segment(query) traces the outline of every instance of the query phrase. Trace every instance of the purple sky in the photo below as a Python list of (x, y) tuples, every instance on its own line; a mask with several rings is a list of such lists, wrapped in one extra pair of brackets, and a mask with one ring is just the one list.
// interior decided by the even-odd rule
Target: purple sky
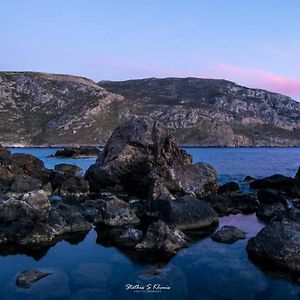
[(112, 0), (108, 1), (96, 0), (53, 0), (49, 1), (31, 0), (11, 0), (1, 3), (0, 16), (1, 20), (0, 35), (0, 70), (26, 70), (74, 74), (88, 77), (97, 81), (105, 79), (118, 80), (149, 77), (188, 76), (229, 79), (245, 86), (262, 88), (285, 94), (300, 101), (300, 40), (299, 36), (300, 20), (300, 0), (253, 0), (249, 1), (233, 0), (181, 0)]

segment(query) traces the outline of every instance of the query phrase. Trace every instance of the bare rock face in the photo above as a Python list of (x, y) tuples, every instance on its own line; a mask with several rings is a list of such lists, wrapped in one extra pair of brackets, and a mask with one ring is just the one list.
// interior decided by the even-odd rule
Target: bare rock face
[(134, 247), (138, 250), (141, 251), (160, 252), (167, 255), (173, 255), (177, 253), (180, 249), (188, 246), (187, 239), (183, 232), (177, 229), (175, 230), (172, 229), (162, 221), (157, 221), (149, 226), (149, 227), (143, 240), (138, 244)]
[(18, 193), (22, 193), (41, 188), (43, 184), (47, 183), (49, 180), (50, 172), (45, 167), (43, 162), (37, 158), (31, 155), (25, 154), (11, 154), (9, 150), (2, 148), (0, 145), (0, 192), (5, 193), (9, 191)]
[(155, 210), (159, 211), (160, 217), (165, 223), (174, 228), (182, 230), (196, 230), (198, 231), (203, 230), (208, 232), (213, 230), (217, 227), (219, 220), (218, 214), (214, 210), (209, 204), (201, 200), (191, 197), (187, 196), (177, 198), (176, 201), (168, 199), (158, 199), (154, 200), (152, 205)]
[[(116, 128), (106, 145), (102, 155), (98, 159), (96, 163), (89, 168), (85, 176), (89, 182), (92, 191), (97, 192), (106, 189), (125, 191), (129, 194), (145, 198), (151, 193), (159, 196), (160, 191), (175, 196), (179, 194), (190, 194), (200, 196), (204, 196), (216, 190), (216, 173), (213, 168), (205, 164), (200, 164), (192, 165), (192, 158), (184, 151), (179, 149), (175, 140), (160, 123), (150, 118), (136, 118), (124, 123)], [(159, 186), (160, 188), (153, 191), (154, 186)]]
[(299, 198), (300, 198), (300, 166), (295, 177), (295, 182), (293, 190), (294, 195)]
[(244, 232), (237, 228), (233, 226), (230, 226), (226, 225), (228, 226), (223, 226), (220, 230), (216, 232), (211, 236), (212, 240), (216, 241), (217, 242), (231, 244), (241, 239), (245, 239), (246, 235), (245, 232)]
[(277, 268), (284, 271), (296, 272), (300, 273), (300, 225), (295, 222), (276, 222), (268, 225), (259, 232), (256, 237), (250, 239), (247, 246), (247, 250), (251, 258), (263, 265), (270, 268)]

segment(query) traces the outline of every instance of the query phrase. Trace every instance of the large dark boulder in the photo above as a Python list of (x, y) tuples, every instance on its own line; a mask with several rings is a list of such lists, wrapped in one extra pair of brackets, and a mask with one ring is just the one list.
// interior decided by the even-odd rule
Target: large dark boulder
[(37, 158), (31, 155), (25, 154), (12, 154), (6, 149), (0, 147), (0, 192), (5, 193), (11, 190), (15, 192), (25, 192), (36, 189), (41, 187), (42, 184), (45, 184), (49, 181), (50, 171), (46, 169), (43, 162)]
[(96, 163), (89, 168), (85, 175), (93, 192), (100, 192), (104, 190), (124, 191), (131, 195), (133, 195), (143, 198), (160, 196), (160, 192), (174, 196), (188, 194), (203, 196), (216, 191), (216, 173), (213, 168), (205, 164), (200, 164), (192, 165), (192, 158), (184, 151), (179, 149), (175, 140), (160, 123), (148, 117), (136, 118), (120, 125), (114, 131), (106, 145), (102, 155), (98, 159)]
[(295, 272), (300, 272), (300, 224), (293, 222), (274, 222), (265, 227), (258, 233), (256, 237), (250, 239), (247, 246), (247, 250), (251, 258), (263, 265), (272, 269), (276, 268), (281, 270)]
[(219, 219), (218, 215), (211, 206), (207, 203), (203, 201), (193, 197), (189, 196), (181, 197), (175, 199), (177, 200), (165, 199), (163, 198), (154, 200), (152, 205), (155, 210), (159, 211), (160, 217), (165, 223), (174, 228), (182, 230), (209, 230), (210, 228), (214, 230), (218, 223)]
[(260, 202), (260, 206), (258, 208), (256, 212), (257, 217), (265, 221), (270, 221), (283, 213), (288, 207), (288, 203), (286, 199), (281, 193), (280, 191), (271, 189), (262, 189), (257, 192), (258, 201)]
[(26, 192), (40, 189), (42, 186), (43, 185), (41, 180), (30, 176), (25, 174), (18, 174), (15, 178), (10, 188), (10, 191), (13, 192), (18, 193), (22, 193)]
[(296, 174), (295, 179), (293, 190), (294, 197), (295, 196), (297, 196), (295, 197), (300, 198), (300, 166)]
[(225, 194), (235, 192), (240, 190), (240, 189), (239, 185), (235, 182), (231, 181), (231, 182), (226, 183), (220, 186), (217, 191), (218, 194)]
[(271, 176), (260, 179), (255, 180), (250, 183), (250, 187), (254, 189), (268, 189), (281, 190), (291, 194), (295, 182), (294, 178), (278, 174), (276, 174)]
[(241, 213), (248, 214), (256, 212), (259, 206), (259, 201), (258, 203), (256, 195), (238, 193), (231, 194), (226, 194), (210, 195), (201, 199), (211, 205), (214, 210), (220, 215), (218, 216), (223, 216), (231, 214), (236, 214)]
[(55, 165), (54, 169), (63, 173), (67, 173), (73, 175), (75, 175), (82, 171), (82, 168), (81, 168), (77, 166), (72, 164), (63, 163)]

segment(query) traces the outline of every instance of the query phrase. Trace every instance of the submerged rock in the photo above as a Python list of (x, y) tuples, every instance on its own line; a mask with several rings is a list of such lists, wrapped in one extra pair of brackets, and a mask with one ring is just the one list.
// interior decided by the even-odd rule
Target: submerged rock
[(216, 191), (216, 173), (213, 168), (205, 164), (199, 164), (192, 165), (192, 158), (183, 150), (179, 149), (173, 136), (166, 131), (159, 122), (153, 120), (147, 117), (133, 119), (117, 127), (114, 131), (106, 145), (102, 155), (98, 159), (96, 163), (89, 168), (85, 175), (90, 184), (92, 191), (98, 193), (104, 190), (121, 191), (143, 198), (160, 196), (161, 191), (173, 196), (187, 194), (202, 196), (209, 194)]
[(218, 215), (211, 206), (207, 203), (203, 201), (193, 197), (189, 196), (180, 197), (175, 200), (165, 199), (157, 199), (153, 201), (153, 209), (160, 211), (160, 218), (171, 227), (176, 228), (182, 230), (205, 230), (214, 229), (218, 224), (219, 219)]
[(275, 268), (283, 271), (300, 272), (300, 224), (293, 222), (275, 222), (268, 225), (259, 232), (256, 237), (252, 238), (248, 241), (247, 250), (251, 258), (252, 258), (259, 263), (271, 269)]
[(166, 224), (160, 220), (151, 224), (148, 229), (144, 238), (140, 243), (135, 246), (135, 249), (141, 251), (159, 252), (165, 255), (173, 255), (177, 253), (180, 249), (188, 246), (187, 238), (182, 231), (177, 229), (173, 230)]
[(47, 276), (52, 274), (53, 273), (44, 272), (37, 270), (31, 270), (27, 271), (22, 271), (18, 276), (16, 280), (16, 284), (18, 287), (25, 288), (30, 288), (33, 283)]
[(211, 235), (212, 240), (217, 241), (215, 242), (226, 243), (231, 244), (241, 239), (245, 239), (246, 235), (245, 232), (244, 232), (237, 228), (233, 226), (223, 226), (220, 230), (215, 233)]

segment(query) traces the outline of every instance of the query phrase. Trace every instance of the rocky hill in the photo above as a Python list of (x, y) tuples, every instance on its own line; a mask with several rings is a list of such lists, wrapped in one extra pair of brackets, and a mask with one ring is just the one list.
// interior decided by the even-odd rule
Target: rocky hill
[(111, 132), (122, 120), (126, 120), (134, 116), (141, 116), (146, 115), (158, 119), (170, 128), (180, 144), (208, 146), (300, 146), (300, 104), (289, 97), (257, 89), (250, 89), (225, 80), (190, 78), (172, 78), (158, 79), (154, 78), (116, 82), (108, 81), (102, 81), (97, 84), (91, 80), (80, 77), (40, 73), (22, 72), (0, 72), (0, 143), (7, 144), (37, 145), (60, 144), (101, 144), (105, 143)]

